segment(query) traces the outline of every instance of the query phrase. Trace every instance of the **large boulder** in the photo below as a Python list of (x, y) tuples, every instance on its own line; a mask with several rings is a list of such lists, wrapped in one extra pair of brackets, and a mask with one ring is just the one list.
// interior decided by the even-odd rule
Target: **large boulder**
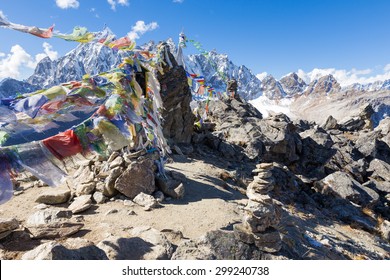
[[(284, 259), (282, 257), (271, 255), (259, 250), (259, 248), (252, 244), (248, 244), (242, 241), (233, 231), (216, 230), (208, 232), (203, 236), (196, 240), (191, 240), (183, 241), (178, 247), (172, 257), (175, 260), (193, 260), (197, 259), (202, 260), (248, 260), (271, 259)], [(255, 240), (261, 248), (271, 249), (269, 251), (275, 252), (272, 247), (271, 243), (277, 243), (280, 247), (280, 236), (276, 237), (269, 234), (267, 236), (263, 235)]]
[(244, 148), (244, 152), (247, 157), (251, 159), (257, 158), (263, 154), (264, 146), (260, 137), (261, 135), (259, 127), (260, 121), (262, 117), (261, 113), (254, 108), (251, 104), (235, 99), (230, 99), (228, 100), (220, 100), (210, 101), (209, 106), (209, 119), (216, 124), (213, 135), (217, 137), (208, 140), (213, 140), (210, 146), (215, 149), (219, 150), (225, 157), (232, 158), (240, 152), (231, 145)]
[(12, 218), (0, 218), (0, 233), (4, 232), (18, 228), (19, 224), (19, 223), (16, 219)]
[(379, 195), (373, 190), (367, 187), (361, 185), (358, 181), (354, 180), (351, 176), (346, 173), (339, 171), (331, 174), (321, 180), (316, 182), (314, 186), (316, 190), (323, 194), (327, 194), (335, 197), (344, 199), (363, 206), (372, 205), (376, 204), (379, 199)]
[(367, 170), (368, 172), (372, 172), (371, 178), (372, 177), (381, 181), (390, 182), (390, 164), (378, 159), (375, 159), (371, 161), (368, 169)]
[(325, 130), (339, 129), (339, 125), (337, 121), (334, 117), (330, 115), (322, 126)]
[(364, 104), (360, 109), (360, 113), (356, 116), (354, 116), (340, 124), (342, 130), (349, 131), (357, 131), (365, 129), (373, 129), (373, 124), (372, 117), (375, 112), (373, 108), (370, 104)]
[(26, 252), (22, 257), (22, 260), (106, 260), (108, 259), (104, 251), (95, 246), (92, 242), (79, 238), (69, 238), (64, 244), (60, 244), (56, 241), (52, 241), (44, 243), (30, 251)]
[(105, 239), (96, 245), (105, 252), (109, 259), (114, 260), (166, 260), (171, 258), (173, 251), (173, 247), (164, 234), (154, 229), (146, 227), (135, 228), (130, 231), (131, 237), (120, 237), (112, 236)]
[(80, 230), (84, 224), (76, 222), (72, 220), (72, 212), (68, 210), (56, 209), (49, 209), (40, 210), (34, 213), (30, 216), (28, 218), (25, 225), (29, 232), (32, 234), (33, 238), (61, 238), (72, 235)]
[(118, 178), (115, 183), (115, 189), (129, 198), (132, 199), (142, 192), (146, 194), (152, 194), (156, 189), (155, 185), (154, 164), (153, 160), (148, 158), (144, 158), (143, 160), (137, 161), (132, 162), (124, 172)]
[(193, 126), (195, 119), (191, 109), (190, 104), (192, 97), (191, 91), (188, 85), (186, 73), (182, 66), (178, 65), (170, 51), (168, 45), (164, 43), (160, 47), (160, 53), (165, 64), (163, 66), (163, 73), (158, 72), (157, 76), (161, 89), (161, 96), (163, 104), (162, 117), (162, 127), (164, 136), (167, 138), (168, 142), (179, 143), (190, 143), (193, 130)]
[(381, 120), (381, 121), (375, 129), (375, 131), (380, 133), (381, 137), (380, 140), (387, 144), (389, 147), (390, 145), (390, 117), (386, 117), (385, 119)]
[(69, 189), (64, 187), (60, 187), (62, 188), (56, 188), (48, 190), (38, 196), (36, 200), (37, 203), (51, 204), (51, 205), (64, 203), (68, 201), (70, 199), (71, 193)]
[(337, 150), (332, 148), (333, 141), (328, 133), (322, 129), (318, 128), (313, 128), (300, 133), (300, 135), (302, 138), (302, 151), (300, 155), (299, 166), (301, 173), (306, 174), (310, 176), (317, 177), (323, 177), (325, 174), (325, 166), (332, 157), (336, 152)]
[[(250, 104), (243, 102), (238, 99), (232, 99), (230, 100), (223, 100), (211, 101), (209, 104), (209, 119), (216, 124), (215, 130), (218, 135), (222, 135), (225, 141), (243, 149), (244, 154), (250, 159), (254, 160), (259, 159), (266, 161), (274, 161), (289, 164), (298, 160), (301, 149), (301, 142), (295, 126), (286, 115), (282, 114), (272, 115), (266, 119), (262, 119), (262, 115)], [(229, 146), (229, 152), (234, 156), (234, 151)], [(222, 146), (217, 143), (218, 150)]]
[(19, 227), (19, 223), (16, 219), (12, 218), (0, 218), (0, 240), (6, 237), (12, 233), (13, 231)]
[(384, 161), (390, 164), (390, 149), (388, 145), (380, 139), (384, 136), (378, 131), (371, 131), (367, 133), (360, 133), (356, 142), (356, 147), (364, 156), (370, 160), (376, 158)]
[(286, 115), (282, 114), (275, 114), (277, 115), (272, 115), (265, 119), (261, 121), (260, 128), (262, 136), (261, 137), (265, 147), (265, 153), (263, 156), (263, 160), (268, 161), (282, 162), (288, 165), (293, 163), (299, 160), (299, 155), (302, 150), (302, 144), (301, 139), (299, 135), (296, 131), (296, 127)]

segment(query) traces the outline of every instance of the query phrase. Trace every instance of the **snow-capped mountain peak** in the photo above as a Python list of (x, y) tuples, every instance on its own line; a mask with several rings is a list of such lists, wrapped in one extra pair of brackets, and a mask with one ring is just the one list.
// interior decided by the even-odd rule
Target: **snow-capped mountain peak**
[(256, 98), (262, 94), (261, 82), (245, 65), (238, 66), (231, 62), (226, 54), (219, 54), (213, 50), (206, 55), (200, 54), (190, 55), (185, 58), (186, 67), (189, 72), (203, 76), (207, 84), (212, 86), (218, 92), (226, 92), (226, 81), (233, 78), (238, 81), (238, 92), (243, 99), (252, 99)]

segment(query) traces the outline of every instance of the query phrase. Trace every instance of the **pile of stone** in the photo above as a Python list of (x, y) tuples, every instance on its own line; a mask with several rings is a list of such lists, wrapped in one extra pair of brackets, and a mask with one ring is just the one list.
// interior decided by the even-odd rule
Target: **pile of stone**
[[(158, 207), (160, 203), (166, 195), (175, 199), (180, 198), (184, 195), (184, 191), (183, 178), (162, 170), (162, 167), (159, 153), (147, 153), (144, 149), (135, 153), (131, 153), (124, 151), (115, 151), (107, 159), (101, 158), (96, 158), (88, 159), (81, 156), (65, 163), (68, 171), (72, 175), (68, 177), (66, 184), (57, 188), (47, 190), (37, 197), (36, 202), (51, 205), (70, 204), (68, 208), (73, 214), (80, 213), (89, 209), (94, 203), (101, 204), (111, 199), (120, 198), (127, 200), (131, 200), (148, 210)], [(155, 198), (157, 193), (158, 198)]]
[(281, 218), (281, 210), (278, 205), (276, 205), (268, 193), (273, 190), (274, 186), (271, 169), (272, 169), (273, 165), (272, 163), (262, 163), (256, 165), (256, 169), (252, 171), (255, 175), (252, 182), (247, 186), (247, 195), (249, 200), (244, 210), (243, 223), (234, 225), (234, 231), (237, 237), (242, 241), (249, 244), (254, 244), (259, 250), (270, 253), (278, 252), (281, 248), (282, 244), (280, 234), (277, 228)]

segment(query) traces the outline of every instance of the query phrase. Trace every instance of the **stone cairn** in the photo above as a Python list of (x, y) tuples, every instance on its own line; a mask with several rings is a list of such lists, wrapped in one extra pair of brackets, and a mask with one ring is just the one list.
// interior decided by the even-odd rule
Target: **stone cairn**
[(234, 231), (237, 237), (242, 241), (249, 244), (254, 244), (260, 250), (269, 253), (273, 253), (277, 252), (281, 249), (282, 243), (279, 231), (276, 228), (280, 221), (281, 217), (281, 209), (275, 204), (273, 200), (268, 194), (274, 187), (274, 181), (271, 170), (274, 164), (270, 163), (261, 163), (256, 165), (256, 169), (251, 172), (255, 175), (252, 182), (248, 185), (246, 193), (249, 199), (248, 203), (244, 209), (244, 214), (242, 223), (234, 225)]

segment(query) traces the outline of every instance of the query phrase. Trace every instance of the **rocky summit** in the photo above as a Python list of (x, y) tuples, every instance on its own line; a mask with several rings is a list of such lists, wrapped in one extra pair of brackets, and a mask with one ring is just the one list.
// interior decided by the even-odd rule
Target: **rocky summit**
[[(140, 260), (237, 259), (242, 260), (281, 259), (390, 259), (390, 141), (389, 137), (390, 119), (386, 117), (375, 126), (373, 120), (374, 110), (370, 104), (359, 108), (359, 112), (342, 122), (329, 115), (323, 123), (291, 118), (282, 112), (265, 116), (243, 98), (225, 98), (208, 101), (192, 101), (184, 69), (177, 64), (167, 45), (162, 44), (165, 70), (157, 74), (163, 103), (163, 132), (172, 152), (163, 159), (166, 167), (162, 170), (160, 155), (156, 151), (117, 149), (107, 156), (75, 156), (63, 159), (63, 168), (70, 175), (60, 188), (53, 189), (26, 171), (16, 175), (13, 179), (14, 196), (8, 203), (0, 205), (0, 259), (59, 259)], [(330, 76), (307, 85), (295, 75), (290, 75), (280, 82), (268, 77), (268, 90), (275, 86), (279, 89), (275, 94), (281, 97), (293, 95), (306, 87), (313, 93), (320, 91), (327, 95), (340, 86)], [(57, 74), (52, 76), (53, 82), (61, 77)], [(39, 78), (36, 74), (29, 82)]]

